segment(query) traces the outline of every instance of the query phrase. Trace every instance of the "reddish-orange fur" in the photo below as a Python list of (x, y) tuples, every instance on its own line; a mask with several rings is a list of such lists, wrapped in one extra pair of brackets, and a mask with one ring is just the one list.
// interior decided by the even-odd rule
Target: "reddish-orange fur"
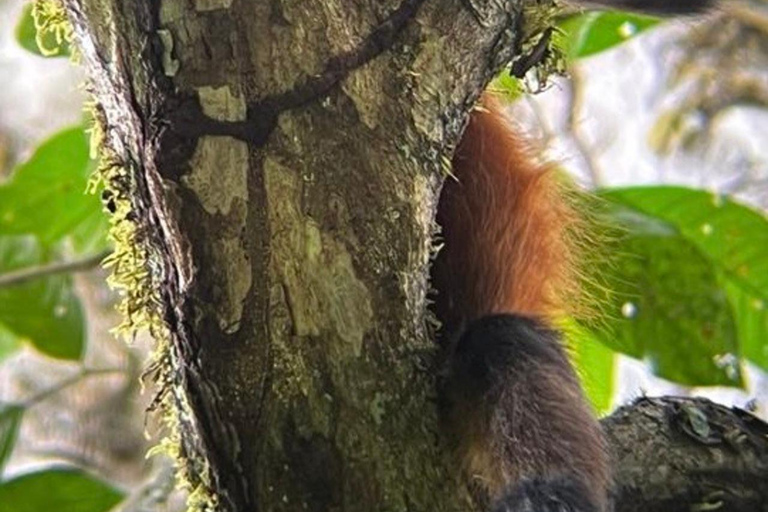
[(514, 131), (498, 99), (486, 93), (479, 107), (473, 111), (454, 158), (453, 169), (456, 179), (448, 178), (443, 189), (438, 216), (444, 244), (435, 267), (436, 280), (440, 285), (437, 301), (438, 317), (452, 330), (482, 315), (510, 312), (551, 320), (563, 314), (575, 288), (573, 246), (569, 232), (577, 218), (564, 195), (562, 180), (550, 167), (536, 161), (529, 153), (525, 143)]
[[(483, 500), (496, 502), (522, 482), (538, 478), (555, 479), (562, 475), (584, 485), (594, 510), (603, 510), (610, 475), (602, 432), (582, 393), (579, 383), (559, 344), (555, 321), (568, 313), (575, 298), (576, 284), (574, 234), (580, 224), (561, 177), (550, 167), (537, 161), (514, 131), (499, 100), (487, 93), (472, 114), (452, 162), (455, 179), (447, 178), (437, 210), (443, 244), (432, 271), (436, 292), (436, 311), (444, 327), (443, 337), (450, 356), (443, 388), (447, 424), (452, 432), (462, 467)], [(484, 322), (485, 327), (479, 335), (467, 334), (466, 327)], [(528, 318), (536, 323), (538, 331), (517, 329)], [(498, 313), (507, 319), (493, 320)]]

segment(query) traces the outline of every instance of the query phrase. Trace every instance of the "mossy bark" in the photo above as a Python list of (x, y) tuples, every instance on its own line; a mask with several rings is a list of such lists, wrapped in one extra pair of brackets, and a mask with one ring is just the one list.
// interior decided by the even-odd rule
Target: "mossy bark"
[(467, 112), (490, 77), (519, 48), (519, 2), (491, 2), (474, 8), (469, 1), (377, 0), (262, 0), (64, 0), (103, 120), (108, 150), (130, 176), (133, 216), (149, 248), (150, 285), (156, 287), (170, 335), (169, 367), (188, 475), (206, 504), (212, 496), (220, 510), (456, 511), (473, 509), (466, 483), (457, 472), (438, 422), (435, 395), (438, 354), (428, 327), (427, 294), (435, 207), (440, 185)]

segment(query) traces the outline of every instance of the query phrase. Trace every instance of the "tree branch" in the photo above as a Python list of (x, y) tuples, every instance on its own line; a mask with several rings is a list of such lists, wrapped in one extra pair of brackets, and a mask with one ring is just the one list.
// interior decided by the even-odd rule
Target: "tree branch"
[(741, 409), (724, 407), (702, 398), (639, 398), (634, 404), (620, 408), (603, 422), (614, 457), (616, 497), (615, 512), (686, 512), (710, 510), (727, 512), (768, 511), (768, 433), (768, 424)]
[(62, 380), (50, 388), (43, 390), (33, 395), (22, 401), (23, 408), (29, 408), (63, 391), (68, 388), (81, 382), (87, 378), (111, 374), (124, 374), (126, 369), (118, 368), (82, 368), (74, 374)]
[(100, 253), (75, 260), (36, 266), (27, 267), (0, 275), (0, 288), (21, 285), (30, 281), (58, 274), (79, 272), (89, 270), (99, 265), (101, 261), (109, 255), (112, 251), (105, 251)]

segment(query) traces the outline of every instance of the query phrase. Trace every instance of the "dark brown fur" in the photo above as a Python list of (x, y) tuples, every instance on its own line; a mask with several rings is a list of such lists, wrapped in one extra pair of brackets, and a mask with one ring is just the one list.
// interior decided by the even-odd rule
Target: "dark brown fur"
[(468, 326), (454, 350), (448, 371), (444, 393), (448, 421), (452, 428), (464, 469), (482, 498), (496, 503), (521, 482), (533, 480), (573, 482), (583, 490), (583, 500), (593, 506), (582, 510), (605, 510), (610, 479), (608, 458), (602, 432), (583, 396), (579, 383), (560, 345), (558, 333), (541, 325), (538, 321), (522, 316), (505, 314), (484, 317)]
[(557, 173), (530, 156), (494, 96), (485, 95), (479, 108), (473, 113), (453, 161), (456, 180), (449, 178), (442, 193), (438, 216), (445, 244), (435, 263), (433, 278), (438, 287), (436, 310), (450, 333), (461, 333), (451, 353), (444, 392), (446, 411), (463, 466), (483, 498), (496, 503), (519, 482), (539, 478), (555, 479), (564, 477), (581, 485), (598, 510), (605, 505), (609, 474), (605, 445), (598, 425), (584, 399), (576, 377), (558, 342), (558, 334), (548, 326), (565, 314), (575, 286), (575, 251), (570, 232), (578, 227), (578, 214), (570, 206)]

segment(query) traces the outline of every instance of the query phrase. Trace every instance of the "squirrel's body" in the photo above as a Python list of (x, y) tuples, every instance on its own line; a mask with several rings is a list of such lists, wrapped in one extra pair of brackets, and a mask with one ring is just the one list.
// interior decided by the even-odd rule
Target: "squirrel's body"
[[(524, 140), (515, 132), (499, 101), (487, 93), (472, 113), (453, 160), (454, 178), (446, 178), (436, 216), (442, 228), (442, 246), (431, 273), (436, 294), (435, 310), (444, 327), (441, 337), (447, 355), (441, 397), (443, 415), (463, 468), (480, 500), (494, 507), (494, 512), (605, 512), (610, 509), (610, 459), (599, 423), (592, 413), (561, 345), (557, 324), (570, 313), (578, 284), (575, 266), (578, 256), (573, 235), (581, 226), (579, 211), (570, 204), (560, 176), (529, 153)], [(602, 0), (594, 3), (667, 14), (703, 11), (711, 2), (704, 0)]]

